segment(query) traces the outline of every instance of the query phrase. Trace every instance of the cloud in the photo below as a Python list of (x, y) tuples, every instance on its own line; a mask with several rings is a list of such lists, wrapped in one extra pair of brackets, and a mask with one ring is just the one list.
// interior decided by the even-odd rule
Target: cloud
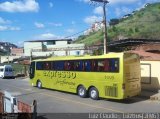
[[(109, 2), (109, 4), (118, 4), (120, 3), (125, 4), (130, 4), (138, 1), (140, 0), (108, 0)], [(75, 0), (77, 1), (87, 3), (91, 3), (91, 0)], [(155, 0), (153, 1), (157, 1), (159, 0)], [(151, 1), (152, 0), (150, 0), (150, 1)]]
[(0, 25), (0, 31), (18, 31), (22, 29), (19, 27), (8, 26), (4, 26)]
[(121, 14), (121, 9), (120, 8), (116, 8), (115, 11), (116, 16), (119, 17)]
[(38, 2), (37, 2), (34, 0), (23, 0), (19, 1), (21, 0), (18, 1), (16, 0), (12, 2), (5, 1), (7, 2), (0, 3), (0, 11), (11, 12), (38, 12), (39, 8), (39, 6)]
[(8, 29), (8, 27), (6, 26), (0, 26), (0, 31), (4, 31)]
[(149, 3), (159, 2), (159, 0), (147, 0), (144, 2)]
[(51, 2), (49, 2), (49, 7), (52, 8), (53, 7), (53, 3)]
[(93, 23), (98, 21), (102, 21), (102, 17), (93, 16), (89, 16), (85, 18), (84, 21), (85, 23), (89, 24), (93, 24)]
[(4, 18), (0, 17), (0, 24), (6, 24), (11, 23), (11, 21), (3, 19)]
[(72, 21), (71, 24), (74, 25), (77, 23), (74, 21)]
[(95, 8), (93, 12), (95, 13), (93, 14), (97, 14), (102, 15), (103, 13), (103, 7), (101, 6), (99, 6)]
[(51, 23), (51, 22), (47, 24), (57, 27), (59, 27), (63, 25), (62, 23)]
[(130, 4), (138, 1), (140, 0), (108, 0), (109, 2), (109, 4), (116, 4), (120, 3), (125, 4)]
[(126, 14), (130, 13), (132, 10), (126, 7), (122, 7), (122, 12)]
[(35, 22), (34, 25), (38, 28), (44, 28), (45, 27), (44, 24), (37, 22)]
[(75, 0), (81, 2), (88, 3), (91, 1), (89, 0)]
[(122, 15), (130, 13), (132, 10), (126, 7), (121, 7), (123, 8), (116, 8), (115, 11), (116, 16), (119, 17)]
[(45, 34), (41, 34), (34, 37), (33, 39), (40, 40), (50, 40), (57, 39), (61, 39), (62, 37), (56, 35), (51, 33), (43, 33)]
[(75, 29), (67, 29), (66, 31), (69, 33), (74, 33), (75, 31)]

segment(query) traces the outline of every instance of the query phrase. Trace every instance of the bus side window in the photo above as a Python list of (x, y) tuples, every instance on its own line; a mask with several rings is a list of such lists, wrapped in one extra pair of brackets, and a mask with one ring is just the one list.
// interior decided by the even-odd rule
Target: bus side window
[(91, 71), (91, 62), (88, 60), (87, 60), (83, 62), (83, 67), (84, 71)]
[(74, 64), (74, 70), (79, 71), (80, 71), (80, 61), (75, 61)]
[(119, 64), (118, 59), (111, 59), (110, 62), (110, 69), (111, 67), (110, 71), (112, 72), (116, 72), (120, 69), (117, 68), (119, 68)]
[(63, 61), (60, 61), (56, 62), (56, 70), (64, 70), (64, 62)]
[(108, 72), (110, 70), (109, 68), (110, 66), (109, 65), (109, 61), (110, 60), (106, 59), (104, 61), (104, 71)]
[(64, 64), (64, 70), (68, 70), (68, 61), (65, 61)]
[(97, 71), (98, 65), (97, 60), (93, 60), (91, 61), (91, 65), (92, 69), (91, 67), (92, 71)]
[(75, 61), (74, 64), (74, 69), (77, 71), (82, 71), (82, 61)]
[(82, 71), (83, 69), (83, 61), (79, 61), (80, 67), (79, 66), (79, 71)]
[(55, 62), (52, 62), (51, 65), (51, 70), (55, 70)]
[(115, 72), (118, 72), (119, 70), (119, 60), (117, 59), (115, 59), (115, 66), (114, 64), (115, 68)]
[(67, 61), (63, 64), (65, 65), (64, 69), (68, 71), (74, 71), (74, 62), (72, 61)]
[(99, 60), (98, 63), (98, 71), (101, 71), (99, 72), (104, 71), (104, 60)]
[(36, 69), (39, 70), (43, 70), (43, 63), (41, 62), (37, 62), (36, 65)]
[(69, 62), (70, 64), (69, 70), (71, 71), (74, 71), (74, 62), (72, 61)]
[(50, 70), (51, 68), (51, 62), (45, 62), (45, 66), (44, 64), (45, 68), (44, 66), (45, 70)]
[(64, 61), (59, 61), (58, 64), (58, 70), (62, 70), (63, 72), (64, 68)]

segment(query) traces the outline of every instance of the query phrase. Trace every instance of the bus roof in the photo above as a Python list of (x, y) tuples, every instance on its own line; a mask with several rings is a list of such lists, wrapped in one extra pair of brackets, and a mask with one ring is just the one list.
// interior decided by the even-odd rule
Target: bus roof
[[(88, 55), (78, 56), (61, 56), (53, 57), (45, 59), (41, 59), (35, 60), (33, 61), (51, 61), (56, 60), (54, 61), (59, 60), (76, 60), (85, 59), (89, 59), (104, 58), (106, 57), (111, 58), (117, 58), (123, 56), (124, 53), (122, 52), (120, 53), (109, 53), (104, 55), (92, 56)], [(133, 53), (128, 53), (131, 54), (135, 54)]]

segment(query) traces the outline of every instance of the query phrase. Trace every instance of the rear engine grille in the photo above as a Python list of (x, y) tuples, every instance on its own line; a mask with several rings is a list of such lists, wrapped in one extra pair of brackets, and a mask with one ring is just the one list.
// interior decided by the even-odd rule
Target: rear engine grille
[(106, 96), (117, 97), (118, 95), (118, 93), (117, 86), (105, 86), (105, 94)]

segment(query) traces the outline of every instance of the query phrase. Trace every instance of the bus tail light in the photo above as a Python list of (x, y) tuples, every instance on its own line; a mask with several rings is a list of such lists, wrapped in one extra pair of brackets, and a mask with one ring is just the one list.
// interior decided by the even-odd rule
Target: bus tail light
[(125, 84), (123, 82), (122, 87), (122, 89), (125, 90)]

